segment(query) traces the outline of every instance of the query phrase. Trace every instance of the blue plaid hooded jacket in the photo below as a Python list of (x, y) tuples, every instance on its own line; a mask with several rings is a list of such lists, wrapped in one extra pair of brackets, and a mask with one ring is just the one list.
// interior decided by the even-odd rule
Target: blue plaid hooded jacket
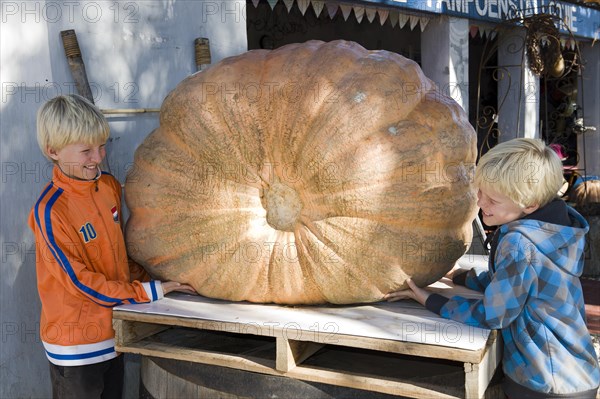
[[(597, 389), (600, 381), (600, 374), (595, 351), (585, 323), (584, 300), (579, 278), (583, 270), (584, 237), (589, 227), (585, 219), (562, 201), (555, 201), (526, 217), (503, 225), (497, 230), (495, 256), (490, 257), (489, 270), (476, 272), (473, 268), (461, 277), (467, 287), (483, 292), (483, 299), (469, 299), (456, 296), (449, 299), (437, 294), (431, 294), (426, 303), (427, 308), (446, 318), (484, 328), (501, 330), (504, 342), (503, 371), (513, 386), (508, 396), (520, 397), (513, 387), (523, 387), (525, 392), (556, 394), (574, 398), (576, 393)], [(553, 223), (538, 219), (556, 219), (556, 212), (563, 212), (566, 225)]]

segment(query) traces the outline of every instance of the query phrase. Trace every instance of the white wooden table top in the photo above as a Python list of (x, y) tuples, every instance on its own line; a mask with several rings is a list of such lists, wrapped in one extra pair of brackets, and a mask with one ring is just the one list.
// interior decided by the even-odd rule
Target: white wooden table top
[[(485, 347), (490, 331), (441, 318), (414, 301), (406, 300), (391, 303), (383, 302), (361, 305), (339, 306), (334, 305), (314, 306), (284, 306), (269, 304), (256, 304), (245, 302), (232, 302), (173, 292), (161, 300), (151, 303), (120, 306), (113, 308), (117, 311), (133, 312), (190, 318), (226, 323), (234, 323), (241, 328), (236, 332), (252, 334), (256, 331), (260, 331), (262, 335), (271, 335), (268, 331), (283, 330), (289, 340), (311, 340), (311, 334), (326, 334), (333, 342), (318, 342), (335, 344), (335, 334), (375, 338), (423, 344), (428, 344), (470, 350), (480, 350)], [(455, 287), (447, 278), (429, 286), (435, 290), (447, 294), (477, 297), (481, 295), (462, 287)], [(462, 267), (485, 267), (486, 259), (480, 256), (462, 257), (459, 263)]]

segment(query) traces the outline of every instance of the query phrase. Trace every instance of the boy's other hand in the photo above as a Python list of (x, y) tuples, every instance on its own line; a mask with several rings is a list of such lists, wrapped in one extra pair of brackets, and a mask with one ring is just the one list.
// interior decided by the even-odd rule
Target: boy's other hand
[(448, 271), (444, 277), (448, 278), (448, 279), (452, 280), (455, 275), (464, 271), (464, 269), (462, 268), (456, 263), (450, 271)]
[(161, 283), (163, 291), (163, 294), (167, 295), (166, 294), (173, 291), (181, 292), (191, 294), (198, 295), (197, 291), (191, 286), (187, 284), (182, 284), (178, 282), (172, 281), (166, 281)]

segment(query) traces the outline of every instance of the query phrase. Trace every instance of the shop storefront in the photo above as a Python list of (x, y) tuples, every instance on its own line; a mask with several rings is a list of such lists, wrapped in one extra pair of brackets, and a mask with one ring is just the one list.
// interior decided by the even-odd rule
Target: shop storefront
[[(600, 92), (598, 85), (598, 45), (593, 43), (600, 38), (600, 4), (593, 2), (575, 2), (540, 0), (382, 0), (340, 2), (316, 0), (251, 0), (247, 4), (248, 49), (276, 48), (286, 44), (314, 39), (326, 41), (340, 39), (355, 41), (369, 49), (381, 49), (395, 52), (418, 62), (427, 76), (437, 83), (440, 91), (453, 97), (469, 114), (471, 122), (477, 129), (481, 154), (497, 142), (516, 137), (540, 137), (561, 147), (566, 163), (579, 175), (600, 175), (600, 141), (594, 128), (599, 126)], [(550, 24), (554, 30), (545, 30)]]

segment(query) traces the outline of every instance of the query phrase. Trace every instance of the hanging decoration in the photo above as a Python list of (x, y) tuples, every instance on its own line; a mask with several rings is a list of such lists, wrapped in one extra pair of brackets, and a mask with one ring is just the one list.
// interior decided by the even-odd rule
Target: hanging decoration
[(470, 37), (475, 38), (479, 34), (480, 38), (483, 39), (493, 40), (497, 33), (495, 27), (486, 24), (482, 24), (478, 23), (480, 24), (470, 26)]
[(371, 23), (372, 23), (375, 17), (376, 13), (377, 10), (373, 8), (366, 8), (365, 11), (367, 18), (367, 20)]
[[(379, 17), (379, 21), (382, 27), (388, 20), (393, 29), (397, 25), (401, 29), (409, 22), (410, 29), (414, 30), (418, 25), (423, 33), (430, 19), (429, 17), (412, 14), (405, 14), (396, 10), (392, 10), (379, 8), (374, 8), (366, 6), (322, 0), (281, 0), (285, 6), (288, 12), (290, 12), (295, 2), (303, 16), (304, 16), (310, 4), (318, 18), (326, 7), (329, 18), (334, 19), (340, 9), (344, 21), (348, 21), (352, 10), (357, 22), (361, 23), (365, 15), (369, 23), (373, 23), (377, 14)], [(266, 0), (273, 10), (279, 0)], [(254, 7), (258, 7), (260, 0), (251, 0)]]
[(352, 10), (352, 6), (344, 4), (341, 4), (340, 7), (341, 12), (342, 10), (342, 15), (344, 19), (344, 21), (347, 21)]
[(383, 26), (387, 20), (389, 15), (389, 10), (378, 9), (377, 12), (379, 16), (381, 26)]
[(318, 17), (320, 16), (325, 4), (325, 1), (323, 0), (312, 0), (311, 3), (316, 16)]
[(470, 36), (471, 38), (475, 38), (476, 37), (478, 32), (479, 32), (479, 27), (474, 25), (471, 25), (470, 28)]
[(290, 13), (292, 6), (293, 8), (294, 0), (283, 0), (285, 6), (289, 14), (289, 11)]
[(561, 50), (561, 45), (558, 27), (555, 25), (553, 17), (547, 14), (541, 14), (528, 17), (523, 20), (523, 24), (527, 30), (525, 42), (526, 48), (526, 55), (530, 70), (536, 75), (541, 76), (546, 76), (559, 77), (564, 73), (565, 65)]
[(399, 16), (399, 28), (401, 29), (405, 26), (409, 19), (409, 16), (405, 14), (400, 13)]
[(399, 13), (396, 11), (391, 11), (389, 15), (389, 19), (392, 27), (393, 29), (398, 23), (399, 17)]
[(360, 6), (354, 6), (353, 8), (355, 16), (356, 19), (359, 24), (361, 23), (365, 13), (365, 8)]
[(413, 15), (412, 14), (409, 18), (410, 26), (411, 30), (415, 30), (414, 29), (419, 22), (420, 22), (418, 17)]
[(326, 2), (326, 6), (330, 19), (333, 19), (337, 13), (338, 7), (339, 9), (339, 4), (335, 3)]
[(304, 16), (306, 11), (307, 11), (308, 7), (310, 4), (310, 0), (297, 0), (297, 3), (300, 11), (303, 16)]

